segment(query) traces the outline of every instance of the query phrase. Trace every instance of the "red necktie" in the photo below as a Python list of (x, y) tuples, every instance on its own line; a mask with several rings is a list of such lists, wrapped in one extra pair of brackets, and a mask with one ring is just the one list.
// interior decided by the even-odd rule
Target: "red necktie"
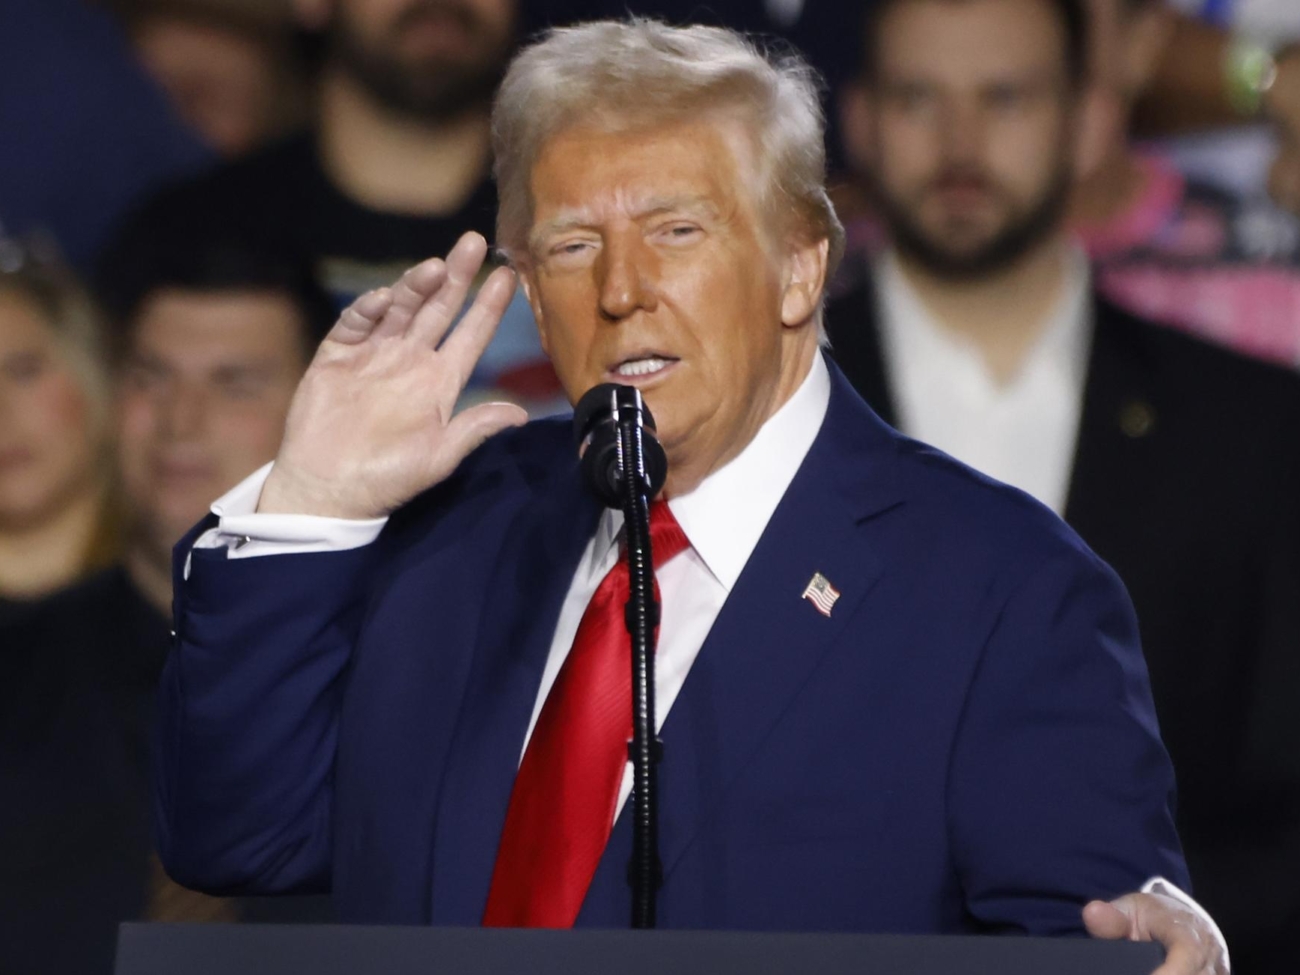
[[(569, 928), (573, 926), (611, 832), (632, 731), (630, 641), (623, 618), (630, 587), (627, 564), (621, 557), (601, 582), (584, 612), (572, 647), (543, 706), (515, 780), (497, 857), (483, 922), (484, 926)], [(689, 543), (665, 502), (650, 505), (651, 544), (656, 568), (684, 550)]]

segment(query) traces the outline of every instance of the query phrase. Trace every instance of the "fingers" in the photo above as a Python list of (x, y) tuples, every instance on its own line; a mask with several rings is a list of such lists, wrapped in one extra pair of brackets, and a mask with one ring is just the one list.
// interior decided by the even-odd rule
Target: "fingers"
[(487, 243), (481, 235), (471, 232), (461, 237), (446, 259), (432, 258), (409, 269), (392, 287), (366, 293), (345, 310), (326, 339), (347, 344), (357, 344), (370, 337), (395, 337), (413, 333), (429, 347), (436, 347), (456, 318), (487, 254)]
[(1194, 913), (1173, 899), (1153, 894), (1129, 894), (1110, 902), (1092, 901), (1084, 908), (1083, 918), (1086, 929), (1094, 937), (1114, 940), (1157, 941), (1166, 950), (1165, 962), (1153, 975), (1228, 975), (1228, 962), (1219, 940)]
[(1151, 975), (1216, 975), (1215, 969), (1211, 967), (1207, 959), (1200, 953), (1194, 951), (1186, 945), (1179, 943), (1167, 949), (1165, 962)]
[(345, 344), (358, 344), (370, 336), (391, 305), (393, 297), (389, 288), (384, 288), (366, 293), (355, 300), (341, 315), (326, 337), (326, 341), (333, 341)]
[(446, 258), (445, 267), (446, 279), (416, 311), (411, 326), (411, 334), (428, 347), (436, 347), (458, 316), (475, 278), (479, 272), (487, 255), (487, 243), (480, 234), (470, 232), (461, 237)]
[(1215, 952), (1197, 934), (1193, 929), (1172, 918), (1152, 919), (1149, 928), (1150, 938), (1162, 944), (1166, 951), (1165, 961), (1152, 975), (1218, 975), (1219, 971), (1215, 965)]
[(417, 314), (425, 304), (446, 282), (448, 275), (446, 263), (441, 258), (432, 258), (409, 269), (391, 289), (392, 298), (391, 305), (373, 332), (376, 336), (397, 336), (405, 334)]
[(471, 307), (465, 314), (452, 334), (443, 345), (442, 352), (445, 359), (456, 371), (459, 378), (459, 388), (463, 388), (479, 359), (493, 338), (496, 328), (510, 303), (516, 287), (515, 274), (508, 268), (498, 268), (485, 281)]
[(522, 425), (529, 419), (526, 411), (513, 403), (493, 402), (475, 406), (455, 416), (445, 431), (445, 449), (440, 451), (439, 466), (450, 464), (446, 471), (433, 472), (439, 481), (445, 477), (470, 453), (490, 437), (509, 427)]
[(1114, 905), (1101, 901), (1092, 901), (1083, 909), (1083, 918), (1086, 930), (1094, 938), (1113, 940), (1123, 939), (1130, 936), (1131, 927), (1130, 918)]

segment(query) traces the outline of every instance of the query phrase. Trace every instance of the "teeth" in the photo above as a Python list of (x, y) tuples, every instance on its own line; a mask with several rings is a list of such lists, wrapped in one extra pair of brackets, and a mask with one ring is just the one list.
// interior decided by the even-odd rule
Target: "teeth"
[(633, 377), (648, 375), (658, 371), (668, 365), (668, 360), (656, 357), (634, 360), (620, 364), (617, 368), (617, 373), (622, 376)]

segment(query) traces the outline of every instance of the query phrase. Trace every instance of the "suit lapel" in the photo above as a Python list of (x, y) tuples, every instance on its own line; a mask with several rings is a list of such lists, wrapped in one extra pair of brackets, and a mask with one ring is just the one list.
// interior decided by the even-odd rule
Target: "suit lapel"
[[(1142, 341), (1145, 326), (1102, 299), (1095, 303), (1094, 328), (1065, 520), (1087, 540), (1116, 535), (1115, 516), (1131, 507), (1111, 504), (1118, 486), (1112, 482), (1112, 471), (1145, 469), (1139, 461), (1150, 449), (1149, 439), (1158, 419), (1153, 394), (1153, 361)], [(869, 274), (827, 306), (825, 319), (835, 358), (854, 387), (887, 423), (896, 424), (897, 412), (880, 342), (878, 301)]]
[(485, 907), (491, 874), (524, 739), (561, 608), (581, 556), (594, 531), (601, 510), (581, 484), (576, 460), (522, 509), (511, 528), (490, 577), (473, 667), (441, 789), (434, 844), (432, 919), (437, 924), (478, 925)]
[(1142, 461), (1151, 447), (1150, 438), (1158, 420), (1153, 395), (1152, 365), (1143, 344), (1143, 326), (1102, 300), (1095, 305), (1094, 327), (1077, 443), (1064, 519), (1092, 544), (1094, 538), (1107, 538), (1116, 535), (1115, 517), (1133, 506), (1112, 503), (1117, 490), (1132, 490), (1131, 476), (1126, 475), (1126, 484), (1114, 483), (1115, 471), (1137, 472), (1145, 468)]
[[(863, 542), (868, 522), (902, 500), (890, 476), (894, 439), (852, 391), (844, 377), (832, 366), (832, 398), (822, 430), (764, 533), (711, 630), (664, 726), (665, 756), (660, 852), (667, 876), (699, 828), (805, 684), (885, 567), (878, 554)], [(827, 617), (801, 595), (815, 573), (822, 573), (841, 594)]]

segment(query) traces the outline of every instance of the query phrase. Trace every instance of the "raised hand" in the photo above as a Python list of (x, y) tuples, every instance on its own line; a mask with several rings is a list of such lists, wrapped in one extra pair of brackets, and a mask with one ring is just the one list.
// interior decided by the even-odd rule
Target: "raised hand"
[(442, 341), (463, 305), (488, 248), (480, 234), (463, 235), (445, 260), (433, 259), (411, 268), (394, 286), (365, 294), (346, 309), (320, 347), (297, 390), (288, 415), (284, 440), (259, 502), (258, 511), (364, 519), (383, 516), (449, 476), (468, 453), (496, 432), (528, 420), (522, 408), (506, 403), (485, 403), (453, 416), (457, 400), (511, 300), (515, 286), (514, 272), (502, 267), (491, 273), (453, 334)]

